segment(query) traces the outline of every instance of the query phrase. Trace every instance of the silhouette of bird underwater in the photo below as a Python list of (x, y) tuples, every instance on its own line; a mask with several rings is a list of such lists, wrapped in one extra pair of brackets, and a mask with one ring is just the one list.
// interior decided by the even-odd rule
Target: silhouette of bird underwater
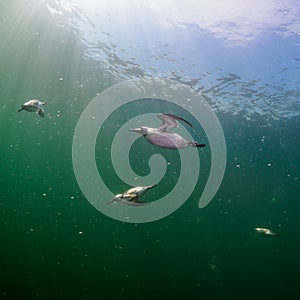
[(200, 144), (194, 141), (190, 141), (184, 138), (180, 135), (174, 132), (167, 130), (173, 128), (178, 128), (179, 126), (177, 120), (182, 121), (192, 127), (192, 124), (184, 119), (175, 115), (169, 114), (160, 114), (156, 116), (163, 122), (160, 126), (156, 128), (148, 127), (143, 126), (139, 128), (130, 129), (130, 131), (138, 133), (144, 136), (151, 144), (164, 148), (173, 149), (177, 149), (189, 147), (205, 147), (205, 144)]

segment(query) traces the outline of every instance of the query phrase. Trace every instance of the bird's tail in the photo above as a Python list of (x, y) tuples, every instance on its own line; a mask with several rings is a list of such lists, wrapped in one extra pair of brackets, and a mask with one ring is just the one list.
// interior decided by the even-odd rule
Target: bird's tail
[(280, 236), (280, 234), (276, 232), (271, 232), (271, 235), (274, 236)]
[(189, 141), (188, 144), (189, 146), (194, 147), (205, 147), (206, 145), (207, 144), (202, 144), (198, 143), (195, 141)]
[(205, 144), (201, 144), (195, 143), (195, 145), (193, 146), (198, 147), (205, 147), (207, 145)]
[(191, 146), (193, 147), (202, 148), (200, 147), (204, 147), (207, 145), (203, 144), (199, 144), (196, 142), (192, 142)]
[(19, 112), (23, 110), (23, 108), (21, 108), (16, 112)]
[(114, 198), (106, 203), (106, 204), (110, 204), (114, 203), (121, 202), (121, 199), (118, 197), (116, 197)]
[(149, 185), (147, 189), (151, 189), (157, 186), (158, 186), (158, 184), (154, 184), (150, 186)]

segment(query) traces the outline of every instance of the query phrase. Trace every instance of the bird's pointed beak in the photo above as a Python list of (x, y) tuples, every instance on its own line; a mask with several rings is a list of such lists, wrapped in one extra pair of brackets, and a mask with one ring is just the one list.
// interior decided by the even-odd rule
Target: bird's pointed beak
[(141, 128), (132, 128), (134, 129), (129, 129), (129, 131), (136, 132), (136, 133), (140, 133), (141, 132)]

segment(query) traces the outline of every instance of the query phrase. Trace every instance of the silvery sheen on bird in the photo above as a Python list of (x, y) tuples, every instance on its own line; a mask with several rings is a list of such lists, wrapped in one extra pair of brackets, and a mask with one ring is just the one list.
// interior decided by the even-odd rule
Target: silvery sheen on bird
[(45, 102), (42, 102), (38, 100), (29, 100), (29, 101), (22, 104), (20, 109), (17, 111), (19, 112), (24, 110), (28, 112), (36, 112), (40, 117), (44, 117), (45, 116), (45, 112), (43, 108), (42, 109), (42, 105), (45, 105)]
[(205, 147), (205, 144), (200, 144), (195, 141), (190, 141), (184, 138), (180, 135), (174, 132), (167, 130), (173, 128), (178, 128), (179, 126), (177, 120), (182, 121), (192, 127), (191, 123), (180, 117), (170, 114), (160, 114), (156, 116), (163, 122), (159, 127), (155, 128), (142, 126), (141, 128), (130, 129), (130, 131), (138, 133), (144, 136), (151, 144), (164, 148), (173, 149), (177, 149), (189, 147)]
[(140, 200), (141, 197), (144, 192), (158, 185), (156, 184), (148, 186), (146, 186), (134, 187), (122, 193), (123, 194), (118, 194), (110, 201), (107, 203), (114, 203), (121, 202), (128, 205), (138, 206), (145, 205), (149, 204), (149, 202), (144, 202)]

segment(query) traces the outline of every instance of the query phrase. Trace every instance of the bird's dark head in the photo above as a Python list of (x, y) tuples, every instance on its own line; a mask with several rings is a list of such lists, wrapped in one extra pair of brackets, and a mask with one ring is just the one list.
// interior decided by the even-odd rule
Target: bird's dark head
[(130, 131), (138, 133), (142, 135), (147, 135), (148, 133), (147, 127), (141, 127), (139, 128), (129, 129)]

